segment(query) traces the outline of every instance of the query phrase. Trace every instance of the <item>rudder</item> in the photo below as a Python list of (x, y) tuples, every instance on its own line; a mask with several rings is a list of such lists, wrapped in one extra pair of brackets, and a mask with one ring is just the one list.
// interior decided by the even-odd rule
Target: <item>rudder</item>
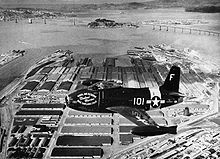
[(179, 88), (180, 76), (180, 67), (176, 66), (172, 66), (169, 73), (166, 78), (164, 83), (161, 87), (162, 90), (165, 90), (171, 92), (179, 92)]

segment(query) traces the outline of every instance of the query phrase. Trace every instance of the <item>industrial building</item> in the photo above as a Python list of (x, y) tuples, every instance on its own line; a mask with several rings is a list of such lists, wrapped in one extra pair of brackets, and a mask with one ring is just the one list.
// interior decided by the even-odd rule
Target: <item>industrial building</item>
[(68, 81), (64, 82), (62, 82), (57, 89), (57, 91), (69, 91), (73, 83)]
[(112, 137), (108, 136), (78, 136), (66, 135), (62, 135), (64, 136), (59, 136), (56, 143), (57, 146), (102, 146), (111, 145), (113, 141), (112, 142)]
[(48, 82), (52, 81), (50, 82), (57, 82), (61, 75), (59, 74), (52, 74), (50, 75), (49, 75), (46, 81)]
[(14, 115), (19, 116), (41, 116), (52, 115), (56, 115), (60, 116), (64, 113), (60, 110), (21, 110), (15, 113), (17, 114)]
[(15, 146), (18, 140), (16, 137), (13, 137), (11, 141), (10, 141), (8, 146), (11, 147)]
[(100, 148), (72, 148), (56, 147), (52, 150), (51, 157), (54, 158), (101, 158), (103, 155), (103, 150)]
[(119, 133), (130, 133), (131, 129), (135, 127), (136, 126), (119, 126)]
[(87, 66), (91, 65), (92, 61), (90, 58), (86, 57), (82, 59), (81, 58), (78, 64), (76, 65), (83, 66)]
[(115, 62), (116, 58), (109, 57), (107, 58), (106, 59), (104, 63), (105, 66), (107, 67), (111, 66), (109, 67), (115, 67)]
[(11, 131), (13, 133), (23, 133), (26, 129), (27, 127), (24, 125), (22, 125), (18, 126), (20, 125), (17, 125), (13, 126), (13, 127)]
[(81, 72), (80, 79), (90, 79), (90, 78), (93, 73), (94, 68), (92, 67), (86, 67), (82, 69), (81, 68)]
[(14, 117), (13, 125), (34, 125), (38, 122), (39, 118), (37, 117)]
[(65, 77), (65, 79), (64, 77), (62, 81), (66, 82), (67, 81), (71, 82), (75, 80), (76, 74), (74, 73), (68, 73)]
[(101, 134), (99, 135), (104, 134), (108, 135), (112, 134), (112, 128), (108, 126), (63, 126), (62, 131), (61, 129), (61, 133), (68, 134), (94, 134), (96, 135)]
[(68, 115), (72, 117), (72, 116), (75, 117), (112, 117), (112, 114), (108, 113), (95, 113), (85, 112), (73, 110), (70, 110), (68, 113)]
[(46, 82), (39, 88), (38, 92), (47, 92), (51, 91), (56, 83), (57, 82), (53, 82), (49, 81), (50, 82)]
[(66, 117), (65, 124), (78, 125), (111, 125), (113, 121), (111, 118), (100, 118), (92, 117), (94, 118), (89, 117), (91, 118), (86, 118), (72, 117), (68, 117), (67, 119)]
[(11, 133), (16, 133), (19, 129), (20, 128), (19, 125), (15, 125), (15, 127), (14, 125), (11, 131)]
[(76, 72), (78, 67), (74, 66), (75, 67), (71, 67), (68, 73), (70, 74), (71, 73), (75, 73)]
[(39, 158), (39, 159), (43, 158), (43, 155), (46, 150), (45, 148), (40, 148), (32, 147), (34, 148), (28, 147), (30, 148), (11, 148), (8, 150), (8, 154), (7, 158), (13, 158), (11, 159), (18, 158)]
[(50, 72), (53, 68), (51, 67), (45, 67), (38, 73), (41, 74), (49, 74)]
[(61, 110), (65, 109), (66, 105), (65, 107), (65, 104), (39, 104), (35, 103), (37, 104), (23, 104), (22, 109), (38, 109), (36, 110), (41, 109), (45, 109), (43, 110), (47, 109), (45, 110), (52, 109)]
[(23, 133), (26, 129), (27, 127), (24, 125), (22, 125), (18, 131), (18, 133)]
[(135, 124), (126, 118), (121, 116), (120, 116), (119, 120), (119, 124), (122, 125), (133, 125), (131, 126), (135, 125), (133, 126), (137, 125)]
[(51, 73), (54, 74), (62, 74), (66, 68), (67, 67), (58, 67)]
[(58, 116), (45, 116), (41, 119), (40, 124), (50, 126), (57, 126), (57, 125), (59, 122), (60, 117)]
[(131, 134), (119, 134), (119, 143), (122, 145), (128, 145), (132, 143), (133, 143), (133, 135)]
[(27, 82), (25, 86), (22, 88), (21, 87), (21, 92), (24, 92), (22, 91), (26, 92), (30, 92), (34, 90), (37, 86), (39, 83), (40, 82), (34, 81), (30, 81), (32, 82)]
[(45, 77), (45, 75), (44, 75), (39, 74), (32, 76), (28, 78), (28, 81), (32, 81), (41, 82)]

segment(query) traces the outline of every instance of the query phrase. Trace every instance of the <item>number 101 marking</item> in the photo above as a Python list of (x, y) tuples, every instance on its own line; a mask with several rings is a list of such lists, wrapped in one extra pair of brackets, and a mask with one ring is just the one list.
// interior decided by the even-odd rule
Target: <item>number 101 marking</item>
[(135, 105), (144, 105), (145, 101), (145, 99), (143, 98), (134, 98), (133, 103)]

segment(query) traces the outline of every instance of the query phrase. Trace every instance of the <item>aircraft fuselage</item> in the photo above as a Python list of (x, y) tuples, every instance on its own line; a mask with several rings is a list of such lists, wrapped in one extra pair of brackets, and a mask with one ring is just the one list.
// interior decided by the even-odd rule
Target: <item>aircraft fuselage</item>
[(119, 106), (124, 106), (148, 110), (166, 107), (173, 104), (178, 103), (178, 98), (172, 97), (168, 95), (164, 95), (160, 92), (159, 88), (157, 91), (152, 91), (148, 88), (130, 88), (119, 87), (115, 88), (112, 88), (97, 90), (82, 89), (75, 92), (69, 95), (68, 106), (73, 109), (83, 111), (94, 112), (107, 113), (112, 112), (106, 109), (106, 108), (114, 106), (114, 107)]

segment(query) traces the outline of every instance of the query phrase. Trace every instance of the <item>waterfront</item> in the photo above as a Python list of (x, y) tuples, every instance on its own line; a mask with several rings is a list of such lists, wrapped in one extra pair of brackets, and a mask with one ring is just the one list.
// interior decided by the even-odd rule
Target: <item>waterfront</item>
[[(179, 125), (188, 124), (193, 120), (203, 119), (201, 115), (205, 115), (216, 112), (216, 105), (212, 105), (212, 99), (211, 94), (214, 94), (212, 88), (200, 85), (210, 77), (208, 76), (201, 76), (195, 72), (190, 68), (187, 69), (183, 66), (191, 60), (189, 59), (179, 58), (180, 54), (166, 50), (167, 46), (161, 45), (155, 45), (145, 49), (151, 52), (160, 61), (149, 61), (136, 58), (129, 55), (119, 56), (115, 56), (111, 58), (105, 59), (105, 63), (101, 65), (96, 64), (94, 57), (90, 59), (87, 55), (81, 55), (81, 57), (74, 55), (73, 59), (69, 61), (67, 51), (55, 53), (48, 57), (43, 58), (37, 65), (41, 67), (44, 64), (48, 64), (39, 70), (28, 74), (14, 92), (8, 97), (2, 110), (10, 110), (8, 114), (13, 114), (14, 121), (10, 129), (6, 122), (3, 122), (3, 128), (7, 128), (7, 132), (8, 136), (5, 143), (9, 145), (3, 150), (9, 158), (32, 156), (40, 158), (50, 158), (57, 157), (61, 158), (82, 156), (87, 157), (91, 156), (101, 158), (113, 158), (116, 154), (124, 157), (124, 153), (130, 154), (126, 151), (132, 147), (132, 155), (142, 156), (148, 151), (149, 145), (139, 152), (139, 145), (129, 146), (139, 142), (143, 147), (144, 140), (137, 136), (130, 135), (130, 129), (135, 125), (118, 114), (99, 113), (95, 113), (76, 111), (65, 106), (65, 97), (73, 91), (83, 86), (80, 81), (88, 79), (94, 79), (114, 81), (121, 81), (125, 87), (133, 88), (156, 87), (164, 80), (170, 67), (169, 60), (177, 64), (181, 67), (182, 73), (180, 85), (180, 92), (190, 95), (199, 96), (203, 96), (203, 102), (207, 101), (211, 105), (201, 104), (191, 104), (185, 103), (169, 109), (165, 109), (155, 110), (149, 113), (158, 124), (163, 125), (170, 125), (177, 124)], [(165, 154), (170, 147), (170, 144), (160, 145), (164, 151), (161, 155)], [(183, 115), (184, 107), (190, 107), (190, 116)], [(172, 150), (185, 154), (184, 149), (179, 150), (174, 142)], [(161, 65), (160, 60), (163, 56), (167, 56), (167, 63)], [(167, 137), (173, 137), (165, 135), (154, 142), (159, 142), (159, 140), (166, 142)], [(183, 139), (187, 139), (191, 132), (188, 134), (183, 134)], [(9, 116), (4, 116), (2, 119), (6, 120)], [(71, 145), (63, 140), (71, 141)], [(67, 147), (64, 145), (75, 146), (75, 148), (71, 147)], [(121, 66), (124, 62), (129, 65)], [(156, 153), (146, 155), (160, 155)], [(49, 61), (56, 61), (49, 64)], [(60, 87), (64, 84), (67, 87)], [(153, 139), (147, 137), (146, 140)], [(181, 63), (182, 59), (186, 62)], [(160, 53), (162, 57), (158, 58)], [(93, 150), (97, 152), (94, 155)], [(23, 147), (20, 150), (19, 146)]]
[(208, 21), (209, 23), (205, 25), (196, 25), (192, 27), (197, 28), (220, 31), (219, 13), (214, 14), (202, 13), (187, 13), (182, 9), (158, 9), (154, 10), (142, 10), (124, 11), (124, 14), (120, 14), (120, 11), (92, 11), (88, 13), (78, 13), (76, 20), (76, 26), (73, 25), (72, 19), (64, 18), (48, 20), (44, 25), (42, 20), (37, 20), (33, 21), (33, 24), (28, 24), (27, 20), (19, 21), (18, 23), (10, 22), (0, 22), (0, 52), (7, 52), (8, 50), (19, 49), (25, 49), (27, 53), (23, 58), (17, 59), (3, 67), (0, 70), (1, 77), (0, 90), (14, 78), (21, 75), (25, 71), (34, 63), (59, 48), (64, 49), (68, 49), (78, 54), (102, 54), (108, 56), (120, 55), (125, 54), (128, 49), (135, 46), (146, 46), (150, 44), (166, 43), (183, 48), (190, 48), (198, 51), (201, 55), (201, 56), (218, 64), (220, 63), (220, 53), (219, 39), (218, 37), (183, 34), (179, 34), (171, 32), (166, 32), (152, 31), (152, 26), (142, 26), (137, 29), (131, 28), (119, 28), (97, 29), (90, 29), (86, 27), (87, 23), (92, 21), (97, 18), (101, 17), (110, 19), (121, 22), (140, 22), (151, 19), (202, 19)]

